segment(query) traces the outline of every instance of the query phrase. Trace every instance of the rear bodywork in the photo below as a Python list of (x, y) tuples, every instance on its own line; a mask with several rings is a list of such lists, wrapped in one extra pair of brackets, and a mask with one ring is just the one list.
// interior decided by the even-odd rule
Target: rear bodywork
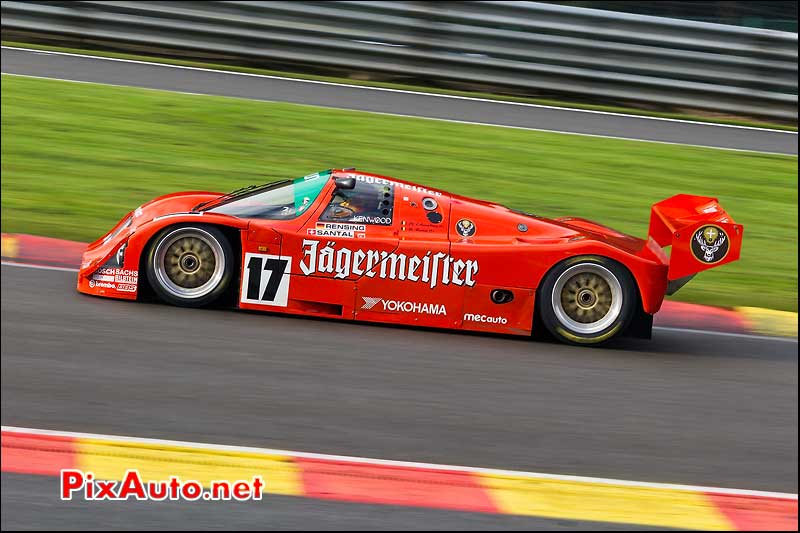
[[(743, 227), (734, 223), (713, 198), (679, 195), (653, 205), (649, 237), (642, 240), (581, 218), (549, 219), (383, 176), (347, 170), (336, 170), (324, 175), (327, 182), (314, 202), (299, 216), (290, 220), (245, 219), (210, 211), (191, 211), (198, 203), (219, 197), (221, 193), (193, 192), (162, 196), (134, 210), (104, 237), (88, 246), (78, 277), (78, 290), (88, 294), (133, 300), (140, 296), (147, 281), (143, 271), (151, 242), (163, 229), (184, 223), (223, 227), (238, 255), (236, 285), (238, 308), (334, 318), (524, 335), (532, 333), (538, 286), (548, 271), (565, 258), (590, 255), (613, 259), (628, 268), (637, 284), (639, 313), (631, 329), (647, 337), (653, 314), (659, 310), (666, 292), (697, 272), (738, 259)], [(319, 221), (334, 193), (336, 177), (354, 177), (358, 182), (384, 184), (392, 202), (388, 215), (377, 224), (330, 224)], [(509, 296), (500, 302), (491, 295), (498, 290)], [(663, 249), (672, 246), (672, 261)]]

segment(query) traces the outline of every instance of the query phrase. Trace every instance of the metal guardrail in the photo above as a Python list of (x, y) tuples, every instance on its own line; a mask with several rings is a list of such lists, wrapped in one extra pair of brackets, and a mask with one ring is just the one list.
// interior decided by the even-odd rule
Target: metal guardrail
[(429, 2), (332, 1), (318, 2), (290, 1), (72, 1), (68, 2), (2, 1), (2, 30), (16, 30), (196, 51), (211, 52), (265, 60), (311, 64), (499, 86), (508, 86), (549, 93), (561, 93), (751, 115), (797, 120), (797, 34), (531, 2), (497, 1)]

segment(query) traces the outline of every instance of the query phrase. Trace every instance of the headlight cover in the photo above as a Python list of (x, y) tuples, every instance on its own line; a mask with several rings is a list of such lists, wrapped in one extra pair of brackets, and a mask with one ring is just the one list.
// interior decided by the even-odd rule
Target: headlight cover
[(106, 236), (103, 240), (104, 245), (114, 238), (122, 231), (131, 225), (133, 216), (128, 216), (122, 224), (121, 224), (114, 230)]

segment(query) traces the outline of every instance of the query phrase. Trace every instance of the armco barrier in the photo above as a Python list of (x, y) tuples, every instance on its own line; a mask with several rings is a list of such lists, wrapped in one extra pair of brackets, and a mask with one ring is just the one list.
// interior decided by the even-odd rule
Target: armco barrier
[(313, 64), (348, 70), (377, 71), (421, 78), (523, 88), (530, 92), (569, 94), (608, 100), (649, 102), (668, 106), (706, 109), (797, 120), (797, 33), (791, 33), (531, 2), (503, 1), (431, 2), (326, 1), (174, 1), (144, 2), (122, 1), (2, 1), (2, 30), (64, 35), (80, 39), (139, 45), (284, 63)]
[[(749, 307), (739, 307), (731, 309), (673, 301), (665, 301), (660, 311), (655, 315), (654, 325), (661, 327), (696, 329), (733, 333), (755, 333), (768, 335), (798, 337), (798, 317), (796, 313)], [(76, 268), (80, 265), (82, 254), (86, 247), (86, 243), (20, 234), (8, 234), (2, 233), (2, 259), (7, 261), (37, 265)]]

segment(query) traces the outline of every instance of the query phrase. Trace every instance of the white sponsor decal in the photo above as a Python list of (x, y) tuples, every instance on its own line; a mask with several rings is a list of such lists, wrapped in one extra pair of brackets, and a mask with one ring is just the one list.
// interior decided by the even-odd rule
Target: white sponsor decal
[(368, 183), (372, 183), (388, 185), (392, 185), (401, 189), (419, 192), (423, 194), (441, 196), (441, 192), (429, 190), (423, 187), (393, 181), (382, 178), (378, 178), (371, 176), (367, 176), (356, 174), (348, 174), (348, 177), (354, 178), (358, 181)]
[(101, 267), (92, 275), (89, 283), (90, 287), (97, 287), (110, 288), (125, 292), (136, 292), (138, 281), (138, 271), (128, 269), (109, 267)]
[(93, 288), (96, 287), (108, 288), (112, 289), (116, 289), (117, 287), (114, 283), (110, 283), (102, 281), (89, 280), (89, 286)]
[(504, 317), (496, 316), (495, 317), (486, 315), (466, 313), (463, 318), (464, 321), (473, 322), (487, 323), (498, 324), (507, 324), (508, 320)]
[(351, 275), (373, 277), (385, 279), (427, 283), (433, 289), (439, 284), (446, 285), (452, 284), (457, 285), (474, 286), (479, 268), (477, 260), (454, 259), (449, 254), (428, 252), (422, 256), (374, 250), (358, 249), (354, 251), (346, 247), (335, 249), (337, 243), (330, 241), (320, 249), (320, 241), (305, 239), (303, 243), (303, 257), (300, 262), (300, 269), (305, 276), (317, 273), (334, 274), (334, 278), (345, 279)]
[[(384, 299), (379, 297), (362, 297), (364, 302), (361, 308), (364, 310), (382, 310), (386, 312), (397, 312), (439, 315), (446, 315), (446, 308), (443, 304), (425, 303)], [(378, 303), (382, 304), (376, 309), (374, 309)]]
[(392, 223), (392, 218), (390, 217), (378, 216), (362, 215), (358, 215), (351, 218), (355, 222), (361, 222), (370, 224), (391, 225)]
[(373, 308), (377, 304), (383, 300), (379, 297), (361, 297), (364, 301), (363, 306), (362, 304), (362, 309), (369, 310)]
[(107, 267), (102, 267), (96, 271), (96, 274), (118, 276), (127, 276), (133, 278), (138, 278), (138, 270), (132, 270), (119, 268)]
[(310, 235), (322, 237), (365, 238), (366, 225), (357, 224), (331, 223), (317, 223), (315, 228), (309, 228), (306, 232)]

